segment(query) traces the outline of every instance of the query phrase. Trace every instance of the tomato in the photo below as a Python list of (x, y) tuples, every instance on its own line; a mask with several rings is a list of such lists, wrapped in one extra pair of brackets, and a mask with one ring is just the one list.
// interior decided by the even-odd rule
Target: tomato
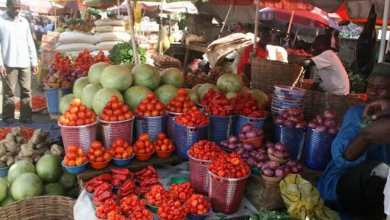
[(96, 162), (103, 162), (104, 160), (105, 159), (101, 156), (97, 157), (96, 158)]
[(114, 115), (113, 110), (109, 109), (105, 109), (105, 113), (109, 116), (110, 116)]
[(107, 109), (105, 108), (110, 109), (112, 108), (112, 101), (108, 101), (106, 104), (104, 109)]
[(94, 149), (95, 150), (101, 148), (102, 146), (100, 142), (98, 141), (93, 141), (92, 143), (92, 147), (91, 145), (92, 149)]
[(108, 150), (108, 152), (111, 157), (115, 156), (115, 150), (111, 148), (111, 149)]
[(139, 140), (144, 141), (150, 140), (148, 139), (150, 138), (149, 134), (145, 133), (144, 133), (139, 136)]
[(77, 98), (76, 98), (74, 99), (73, 99), (71, 103), (73, 105), (71, 106), (77, 107), (81, 106), (81, 100)]
[(84, 112), (88, 109), (87, 106), (82, 104), (81, 106), (80, 104), (79, 110)]
[(159, 111), (158, 110), (154, 110), (151, 112), (151, 116), (155, 117), (158, 116), (159, 116)]
[(86, 115), (85, 111), (81, 111), (81, 109), (77, 114), (78, 119), (84, 119), (82, 120), (86, 119)]
[(131, 155), (129, 151), (124, 151), (122, 154), (122, 158), (125, 159), (130, 157)]
[(114, 95), (110, 97), (110, 100), (112, 103), (117, 102), (119, 101), (118, 97)]
[(125, 150), (123, 147), (117, 147), (115, 150), (116, 153), (119, 154), (123, 153)]
[(146, 113), (145, 111), (143, 115), (146, 117), (151, 117), (152, 115), (150, 111), (146, 111)]
[(75, 161), (76, 166), (79, 166), (83, 164), (83, 157), (78, 157)]
[(115, 158), (118, 159), (122, 159), (122, 155), (120, 154), (115, 154)]
[(79, 111), (78, 107), (74, 107), (70, 108), (69, 112), (72, 114), (77, 114), (78, 110)]
[(69, 120), (73, 121), (77, 121), (78, 117), (77, 114), (75, 114), (71, 113), (69, 119)]
[(88, 157), (91, 162), (95, 162), (96, 161), (96, 157), (92, 154), (88, 154)]
[(148, 92), (147, 97), (147, 98), (151, 98), (150, 99), (155, 97), (154, 93), (152, 92)]
[(111, 115), (110, 117), (110, 121), (118, 121), (118, 117), (114, 115)]
[(186, 96), (187, 95), (187, 91), (185, 89), (181, 88), (179, 90), (178, 88), (177, 95), (180, 96)]
[(147, 105), (146, 103), (146, 107), (147, 111), (153, 111), (154, 109), (154, 105), (152, 103), (148, 103)]
[(163, 110), (164, 108), (164, 104), (160, 102), (156, 104), (155, 109), (159, 111)]
[(86, 113), (86, 117), (89, 118), (90, 118), (94, 115), (96, 114), (91, 110), (87, 110)]
[(80, 157), (84, 156), (84, 150), (82, 148), (78, 148), (77, 153), (78, 156)]
[(123, 105), (121, 109), (124, 113), (126, 113), (130, 111), (130, 110), (129, 106), (125, 105)]
[(95, 157), (99, 157), (103, 155), (103, 154), (102, 150), (98, 149), (94, 151), (94, 155)]
[(71, 160), (68, 162), (68, 166), (75, 166), (76, 164), (75, 160)]
[(78, 125), (76, 126), (81, 126), (85, 125), (85, 121), (82, 119), (77, 119), (76, 124)]
[(114, 110), (113, 114), (116, 116), (119, 116), (123, 114), (123, 113), (122, 109), (118, 109)]
[(133, 118), (133, 113), (131, 112), (126, 112), (125, 115), (124, 115), (126, 120)]
[(112, 158), (111, 157), (109, 153), (105, 153), (103, 156), (104, 161), (108, 161)]
[(69, 158), (66, 156), (65, 156), (63, 161), (64, 165), (68, 166), (69, 162)]
[(118, 102), (113, 102), (111, 108), (114, 110), (119, 109), (119, 105)]
[(74, 153), (78, 152), (79, 147), (75, 145), (69, 145), (68, 148), (68, 152), (76, 152)]

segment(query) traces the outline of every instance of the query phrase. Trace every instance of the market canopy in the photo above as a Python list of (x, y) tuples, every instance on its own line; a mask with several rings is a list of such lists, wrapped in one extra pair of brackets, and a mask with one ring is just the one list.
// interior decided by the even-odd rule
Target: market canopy
[(22, 9), (36, 12), (40, 13), (45, 14), (53, 13), (55, 9), (62, 9), (65, 7), (57, 3), (52, 3), (48, 1), (34, 0), (21, 0), (22, 8)]
[[(190, 1), (183, 1), (181, 2), (176, 2), (168, 3), (166, 2), (162, 4), (163, 6), (163, 11), (165, 11), (175, 13), (185, 13), (196, 14), (199, 12), (198, 11), (194, 4)], [(146, 10), (147, 11), (154, 11), (159, 10), (161, 6), (161, 2), (156, 2), (140, 1), (138, 3), (142, 9)], [(121, 13), (127, 13), (127, 1), (123, 2), (119, 8), (119, 9)], [(115, 7), (110, 9), (112, 13), (117, 13), (118, 9), (117, 6), (115, 9)]]

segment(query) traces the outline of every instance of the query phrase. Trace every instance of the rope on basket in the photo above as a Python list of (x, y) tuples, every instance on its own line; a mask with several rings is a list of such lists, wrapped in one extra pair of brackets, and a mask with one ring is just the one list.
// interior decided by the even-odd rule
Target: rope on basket
[(294, 89), (296, 85), (299, 81), (302, 76), (306, 71), (306, 68), (305, 70), (302, 66), (301, 69), (300, 73), (290, 88), (290, 90)]

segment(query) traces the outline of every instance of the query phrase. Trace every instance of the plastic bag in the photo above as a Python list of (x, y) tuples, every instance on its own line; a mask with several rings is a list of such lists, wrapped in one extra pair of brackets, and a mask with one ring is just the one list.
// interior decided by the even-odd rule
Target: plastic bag
[(300, 175), (294, 174), (290, 174), (283, 179), (280, 183), (280, 188), (281, 194), (287, 208), (288, 213), (293, 217), (304, 220), (340, 220), (340, 215), (336, 212), (331, 210), (325, 206), (323, 201), (320, 196), (319, 192), (311, 183), (304, 179)]
[(85, 219), (92, 220), (97, 220), (97, 218), (95, 216), (95, 211), (92, 205), (91, 199), (89, 198), (87, 193), (85, 189), (81, 192), (81, 193), (76, 202), (73, 209), (74, 213), (74, 219), (77, 220), (87, 220)]

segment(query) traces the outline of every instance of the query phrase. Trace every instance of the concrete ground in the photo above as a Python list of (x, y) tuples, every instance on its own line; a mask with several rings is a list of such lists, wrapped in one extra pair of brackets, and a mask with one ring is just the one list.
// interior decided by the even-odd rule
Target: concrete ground
[[(56, 120), (51, 120), (47, 110), (45, 110), (37, 113), (33, 113), (33, 117), (32, 119), (34, 124), (49, 124), (56, 123)], [(36, 75), (32, 75), (31, 83), (32, 95), (34, 96), (39, 95), (45, 97), (45, 93), (39, 86), (37, 81), (37, 77)], [(0, 81), (0, 119), (1, 121), (2, 108), (3, 92), (2, 81)], [(18, 84), (17, 85), (15, 91), (15, 100), (19, 100), (20, 98), (20, 88)], [(19, 110), (16, 110), (15, 114), (15, 118), (18, 119), (20, 114)]]

